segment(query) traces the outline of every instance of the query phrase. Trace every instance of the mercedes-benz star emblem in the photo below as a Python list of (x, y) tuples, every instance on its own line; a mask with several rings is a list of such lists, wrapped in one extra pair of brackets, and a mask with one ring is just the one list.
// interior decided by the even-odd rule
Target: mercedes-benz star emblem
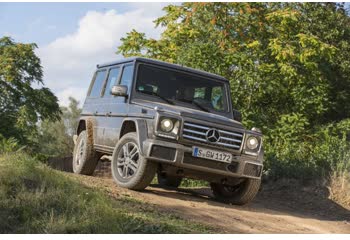
[(220, 135), (218, 130), (214, 129), (209, 129), (206, 133), (206, 138), (208, 141), (213, 143), (219, 141)]

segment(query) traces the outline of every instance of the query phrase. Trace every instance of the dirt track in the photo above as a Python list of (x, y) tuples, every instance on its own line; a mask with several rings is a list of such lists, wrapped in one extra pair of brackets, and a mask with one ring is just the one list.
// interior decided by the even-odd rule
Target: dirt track
[(225, 233), (350, 233), (350, 213), (349, 209), (344, 208), (330, 200), (326, 196), (325, 190), (317, 190), (311, 188), (293, 189), (284, 183), (268, 184), (274, 187), (264, 186), (263, 189), (252, 203), (245, 206), (235, 206), (219, 203), (211, 199), (211, 194), (209, 189), (190, 189), (166, 190), (153, 186), (148, 188), (143, 192), (137, 192), (124, 189), (117, 187), (111, 179), (94, 177), (77, 176), (84, 184), (100, 188), (107, 192), (112, 196), (117, 197), (121, 195), (127, 195), (155, 205), (161, 211), (174, 213), (185, 219), (191, 220), (213, 226), (218, 232)]

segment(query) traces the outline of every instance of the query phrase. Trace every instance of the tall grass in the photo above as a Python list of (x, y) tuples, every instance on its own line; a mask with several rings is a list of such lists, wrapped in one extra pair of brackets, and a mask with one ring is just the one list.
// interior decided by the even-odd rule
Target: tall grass
[(155, 207), (131, 198), (121, 197), (117, 199), (113, 199), (97, 189), (89, 188), (80, 184), (73, 179), (60, 172), (51, 169), (23, 153), (0, 155), (0, 233), (199, 233), (211, 231), (207, 227), (183, 220), (177, 216), (159, 212)]

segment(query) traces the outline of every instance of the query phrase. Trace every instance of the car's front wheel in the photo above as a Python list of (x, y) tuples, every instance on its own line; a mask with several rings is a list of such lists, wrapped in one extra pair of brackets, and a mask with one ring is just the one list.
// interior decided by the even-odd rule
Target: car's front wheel
[(157, 164), (146, 159), (140, 154), (140, 147), (138, 144), (137, 137), (136, 133), (132, 132), (125, 135), (119, 140), (116, 146), (112, 156), (112, 173), (114, 181), (120, 186), (126, 188), (136, 190), (142, 190), (148, 186), (154, 178), (157, 168)]
[(222, 184), (216, 183), (212, 183), (210, 184), (214, 197), (218, 200), (227, 203), (229, 203), (237, 205), (243, 205), (248, 203), (253, 200), (256, 195), (258, 192), (260, 187), (261, 181), (260, 179), (245, 179), (245, 180), (240, 183), (240, 184), (233, 186)]

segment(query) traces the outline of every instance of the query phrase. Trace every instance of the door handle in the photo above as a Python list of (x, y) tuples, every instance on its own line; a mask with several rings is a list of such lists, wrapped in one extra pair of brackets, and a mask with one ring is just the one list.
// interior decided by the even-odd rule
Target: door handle
[(111, 116), (111, 112), (107, 112), (105, 115), (108, 117)]

